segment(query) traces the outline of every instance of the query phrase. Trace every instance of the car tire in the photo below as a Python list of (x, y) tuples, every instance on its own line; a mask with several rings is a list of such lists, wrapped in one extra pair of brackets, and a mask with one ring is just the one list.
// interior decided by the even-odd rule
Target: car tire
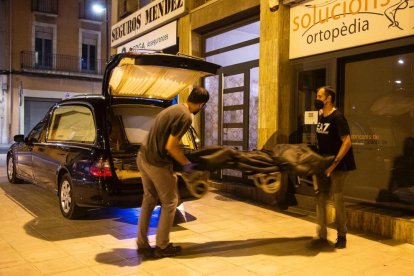
[(63, 216), (69, 219), (75, 219), (80, 218), (85, 215), (85, 209), (77, 206), (75, 199), (73, 195), (73, 184), (71, 178), (69, 174), (65, 174), (61, 179), (59, 185), (59, 204), (61, 212)]
[(18, 178), (16, 174), (16, 166), (14, 160), (14, 159), (10, 154), (7, 158), (7, 173), (8, 181), (13, 184), (23, 183), (23, 180)]

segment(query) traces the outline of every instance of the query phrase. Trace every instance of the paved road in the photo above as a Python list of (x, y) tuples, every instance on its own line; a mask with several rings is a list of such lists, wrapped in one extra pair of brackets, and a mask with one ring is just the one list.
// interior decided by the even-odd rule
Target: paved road
[[(171, 237), (173, 241), (183, 246), (183, 253), (180, 257), (155, 260), (142, 260), (136, 253), (135, 246), (136, 226), (139, 215), (139, 208), (91, 210), (85, 219), (72, 221), (65, 219), (60, 215), (56, 195), (32, 184), (12, 185), (8, 183), (5, 174), (5, 166), (0, 166), (0, 256), (0, 275), (142, 275), (303, 275), (414, 275), (414, 246), (358, 233), (349, 234), (349, 247), (344, 250), (335, 250), (331, 247), (325, 248), (309, 248), (309, 242), (315, 230), (313, 218), (305, 215), (282, 212), (276, 210), (212, 191), (203, 199), (184, 203), (181, 209), (188, 221), (175, 224)], [(157, 213), (154, 213), (154, 219), (150, 234), (154, 233), (157, 221)], [(329, 230), (331, 240), (335, 239), (335, 231)]]

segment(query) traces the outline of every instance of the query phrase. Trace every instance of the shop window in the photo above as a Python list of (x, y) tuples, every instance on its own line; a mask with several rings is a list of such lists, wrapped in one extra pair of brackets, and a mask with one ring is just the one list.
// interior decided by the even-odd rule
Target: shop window
[(367, 59), (365, 55), (359, 59), (345, 60), (342, 65), (343, 71), (344, 111), (350, 125), (357, 168), (349, 177), (345, 190), (346, 196), (371, 202), (375, 201), (382, 204), (414, 204), (414, 67), (414, 54), (412, 50), (394, 54), (387, 53), (380, 53), (373, 58)]

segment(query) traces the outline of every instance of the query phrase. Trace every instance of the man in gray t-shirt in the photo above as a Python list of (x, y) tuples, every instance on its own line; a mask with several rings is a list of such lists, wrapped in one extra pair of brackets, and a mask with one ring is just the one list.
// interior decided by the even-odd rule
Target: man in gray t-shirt
[[(181, 246), (174, 246), (169, 241), (169, 235), (173, 222), (178, 201), (177, 178), (172, 169), (173, 165), (173, 159), (183, 166), (183, 171), (187, 172), (191, 172), (193, 165), (186, 157), (180, 149), (180, 140), (190, 127), (192, 122), (192, 117), (191, 113), (196, 114), (203, 108), (209, 99), (209, 95), (207, 90), (198, 86), (191, 91), (186, 103), (171, 106), (159, 113), (156, 117), (148, 135), (146, 142), (142, 145), (137, 158), (137, 163), (141, 174), (144, 193), (139, 220), (137, 245), (139, 254), (146, 256), (154, 256), (160, 258), (174, 256), (178, 254), (181, 250)], [(156, 237), (156, 245), (155, 249), (150, 247), (147, 235), (152, 212), (159, 200), (161, 203), (161, 212)]]
[(142, 145), (141, 152), (148, 163), (155, 166), (167, 166), (172, 162), (172, 158), (165, 147), (169, 138), (169, 134), (181, 140), (182, 136), (187, 132), (191, 125), (192, 121), (191, 113), (186, 105), (182, 104), (177, 104), (163, 110), (155, 119), (151, 128), (145, 145)]

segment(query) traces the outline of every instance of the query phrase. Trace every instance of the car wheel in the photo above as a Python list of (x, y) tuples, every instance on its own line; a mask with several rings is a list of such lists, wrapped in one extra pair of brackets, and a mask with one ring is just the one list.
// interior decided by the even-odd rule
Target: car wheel
[(16, 184), (24, 182), (16, 176), (16, 168), (15, 164), (14, 159), (12, 156), (8, 156), (7, 161), (7, 173), (8, 181), (13, 184)]
[(59, 187), (59, 197), (60, 209), (63, 216), (69, 219), (74, 219), (82, 217), (85, 213), (85, 209), (77, 206), (75, 200), (73, 196), (73, 186), (72, 181), (69, 175), (65, 174), (61, 179)]

